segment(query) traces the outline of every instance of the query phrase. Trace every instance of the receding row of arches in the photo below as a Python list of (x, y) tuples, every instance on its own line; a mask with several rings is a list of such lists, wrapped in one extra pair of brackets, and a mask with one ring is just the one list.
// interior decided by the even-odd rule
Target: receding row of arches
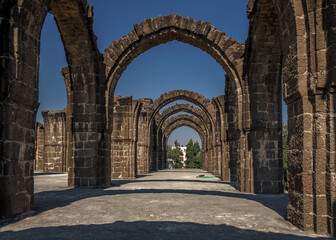
[[(69, 146), (68, 159), (69, 185), (76, 187), (92, 187), (111, 186), (111, 159), (125, 148), (131, 149), (129, 159), (134, 158), (142, 140), (144, 152), (158, 152), (147, 156), (149, 162), (143, 164), (143, 171), (149, 168), (159, 168), (164, 162), (159, 150), (165, 141), (165, 134), (181, 123), (192, 122), (194, 127), (205, 133), (202, 143), (210, 153), (205, 158), (205, 166), (209, 171), (221, 169), (222, 178), (237, 178), (239, 191), (262, 193), (282, 191), (281, 176), (281, 93), (288, 105), (289, 163), (288, 219), (295, 225), (307, 230), (334, 233), (336, 196), (335, 191), (335, 91), (335, 63), (334, 6), (332, 1), (266, 0), (250, 0), (247, 7), (250, 22), (249, 35), (245, 45), (236, 41), (206, 22), (175, 15), (146, 19), (127, 35), (113, 42), (103, 55), (98, 50), (92, 27), (93, 16), (91, 7), (83, 1), (53, 0), (14, 0), (0, 2), (2, 11), (1, 32), (3, 46), (0, 53), (2, 64), (0, 92), (0, 159), (1, 163), (0, 180), (0, 216), (10, 217), (33, 209), (33, 172), (35, 120), (38, 103), (38, 71), (40, 34), (45, 17), (48, 11), (54, 15), (62, 38), (69, 66), (63, 70), (67, 91), (67, 129)], [(226, 73), (225, 95), (210, 101), (201, 97), (190, 102), (200, 106), (203, 116), (189, 121), (186, 116), (168, 126), (161, 122), (164, 131), (153, 124), (160, 107), (177, 99), (185, 99), (179, 95), (169, 98), (164, 94), (154, 102), (152, 111), (143, 111), (141, 105), (150, 105), (145, 98), (133, 104), (132, 99), (118, 99), (114, 94), (118, 79), (133, 59), (150, 48), (173, 40), (177, 40), (197, 47), (208, 53), (222, 66)], [(132, 160), (127, 174), (132, 175), (140, 164)], [(121, 111), (120, 120), (113, 114), (115, 107)], [(125, 112), (136, 112), (135, 118), (123, 116)], [(146, 123), (149, 130), (145, 133), (140, 125)], [(281, 88), (283, 78), (283, 93)]]
[[(155, 102), (141, 99), (134, 100), (130, 97), (115, 97), (113, 123), (112, 146), (112, 155), (111, 159), (113, 179), (124, 178), (134, 178), (138, 174), (148, 173), (151, 170), (157, 170), (165, 168), (167, 162), (166, 155), (166, 151), (167, 141), (171, 133), (176, 129), (182, 126), (187, 126), (195, 130), (201, 136), (204, 162), (203, 168), (216, 175), (221, 175), (224, 155), (221, 144), (227, 141), (221, 138), (221, 133), (220, 123), (226, 121), (221, 113), (217, 112), (223, 104), (224, 97), (215, 97), (212, 102), (201, 95), (187, 90), (176, 90), (162, 94)], [(176, 104), (167, 108), (160, 113), (160, 110), (172, 102), (178, 100), (183, 100), (195, 104), (195, 106), (190, 104)], [(222, 179), (230, 180), (230, 172), (228, 168), (222, 175)], [(188, 114), (174, 115), (183, 112)], [(224, 166), (230, 166), (227, 162)]]

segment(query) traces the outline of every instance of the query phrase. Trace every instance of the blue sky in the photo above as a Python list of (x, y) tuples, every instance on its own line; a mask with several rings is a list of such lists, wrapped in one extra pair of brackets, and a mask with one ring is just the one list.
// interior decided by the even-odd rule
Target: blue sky
[[(135, 98), (146, 97), (155, 99), (165, 92), (176, 89), (185, 89), (197, 92), (210, 99), (216, 96), (224, 94), (224, 71), (221, 67), (211, 56), (199, 49), (183, 43), (174, 41), (153, 48), (137, 57), (127, 68), (120, 79), (116, 89), (116, 94), (123, 96), (131, 95)], [(244, 42), (248, 33), (248, 20), (246, 16), (246, 8), (247, 0), (212, 0), (208, 1), (200, 0), (144, 0), (140, 1), (132, 0), (115, 0), (111, 1), (101, 0), (88, 0), (94, 7), (94, 31), (98, 38), (98, 46), (102, 54), (112, 41), (125, 35), (133, 29), (133, 24), (140, 23), (143, 19), (172, 13), (190, 17), (199, 20), (208, 21), (218, 29), (225, 32), (229, 36), (234, 38), (238, 41)], [(42, 30), (41, 41), (40, 66), (40, 104), (37, 120), (43, 122), (40, 110), (58, 110), (66, 107), (66, 93), (64, 81), (60, 72), (63, 67), (67, 65), (63, 46), (52, 15), (48, 14)], [(182, 127), (173, 132), (169, 140), (171, 144), (176, 138), (183, 146), (192, 138), (200, 142), (199, 135), (188, 127)]]

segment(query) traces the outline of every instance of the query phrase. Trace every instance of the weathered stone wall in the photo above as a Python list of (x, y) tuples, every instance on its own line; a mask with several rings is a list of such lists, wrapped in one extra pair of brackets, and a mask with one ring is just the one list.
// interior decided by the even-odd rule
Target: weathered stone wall
[(248, 51), (246, 54), (246, 70), (250, 93), (251, 126), (249, 134), (249, 144), (252, 149), (252, 165), (245, 165), (241, 171), (251, 171), (251, 166), (253, 166), (253, 173), (249, 176), (254, 188), (249, 191), (260, 193), (278, 193), (283, 191), (282, 178), (282, 137), (281, 133), (282, 129), (282, 124), (281, 83), (281, 55), (280, 34), (280, 30), (279, 21), (275, 5), (271, 1), (261, 0), (257, 3), (261, 6), (257, 11), (256, 18), (251, 19), (250, 26), (250, 36), (248, 40)]
[(157, 127), (154, 119), (152, 119), (152, 123), (150, 125), (150, 170), (152, 171), (156, 171), (158, 170), (158, 166), (157, 149), (158, 148), (157, 143)]
[[(254, 36), (259, 30), (264, 31), (264, 26), (276, 26), (277, 31), (272, 34), (273, 28), (261, 35), (267, 36), (268, 41), (274, 42), (267, 44), (268, 48), (258, 48), (259, 44), (249, 44), (249, 53), (251, 57), (256, 50), (260, 58), (268, 59), (277, 51), (282, 58), (277, 62), (280, 67), (276, 67), (276, 56), (269, 62), (272, 67), (269, 72), (277, 72), (282, 66), (283, 82), (283, 91), (284, 99), (288, 106), (288, 129), (289, 133), (288, 170), (289, 189), (288, 194), (289, 198), (287, 216), (291, 222), (302, 229), (334, 234), (335, 218), (335, 212), (333, 208), (335, 204), (335, 163), (334, 149), (329, 144), (335, 140), (334, 117), (335, 112), (334, 103), (334, 85), (335, 54), (330, 55), (330, 47), (335, 46), (334, 28), (335, 24), (335, 3), (327, 1), (249, 1), (248, 12), (251, 19), (250, 30), (250, 39), (259, 39), (258, 34)], [(257, 68), (248, 73), (248, 78), (256, 78), (251, 75), (257, 73)], [(251, 115), (255, 114), (256, 110), (251, 109)], [(271, 11), (273, 16), (265, 18)], [(252, 146), (252, 150), (256, 148), (261, 146)], [(269, 78), (265, 78), (266, 86)], [(270, 87), (266, 91), (271, 92)]]
[[(74, 137), (71, 156), (73, 156), (69, 176), (69, 185), (78, 187), (91, 186), (110, 186), (110, 172), (109, 163), (106, 159), (107, 154), (96, 143), (97, 139), (106, 139), (105, 133), (104, 96), (104, 73), (100, 57), (92, 27), (92, 9), (84, 1), (52, 0), (27, 0), (17, 1), (0, 1), (1, 27), (1, 43), (0, 54), (2, 61), (0, 75), (0, 121), (1, 125), (0, 154), (1, 169), (0, 174), (0, 217), (10, 217), (31, 210), (33, 206), (33, 182), (35, 131), (36, 114), (38, 106), (38, 78), (40, 35), (44, 20), (49, 9), (54, 15), (61, 35), (70, 69), (72, 98), (68, 100), (68, 105), (73, 110), (72, 127), (71, 131)], [(81, 165), (84, 161), (88, 162), (85, 167)], [(91, 138), (94, 144), (88, 144)]]
[(44, 172), (67, 172), (67, 163), (66, 159), (67, 153), (66, 115), (66, 111), (42, 111), (42, 115), (44, 120), (44, 157), (43, 168)]
[(111, 179), (131, 179), (136, 177), (136, 142), (134, 134), (135, 132), (135, 128), (133, 119), (133, 115), (135, 107), (133, 102), (132, 97), (116, 97), (113, 120), (113, 129), (111, 143)]
[[(226, 138), (227, 136), (226, 145), (226, 158), (230, 160), (228, 162), (231, 176), (229, 180), (234, 181), (238, 180), (237, 179), (237, 166), (239, 161), (240, 147), (240, 132), (238, 123), (239, 121), (239, 115), (237, 99), (237, 88), (235, 82), (230, 80), (228, 76), (226, 76), (225, 95), (225, 106), (227, 126), (226, 129), (227, 133)], [(245, 171), (244, 167), (241, 171)]]
[(42, 124), (38, 122), (36, 122), (36, 129), (35, 148), (35, 170), (43, 170), (44, 166), (44, 139), (45, 141), (44, 132), (44, 128)]
[(227, 123), (227, 115), (225, 112), (225, 95), (215, 97), (211, 100), (216, 108), (216, 146), (217, 150), (216, 151), (218, 155), (219, 161), (219, 166), (221, 169), (220, 174), (221, 172), (221, 180), (224, 181), (230, 181), (232, 176), (234, 182), (235, 181), (234, 176), (233, 178), (235, 171), (236, 171), (235, 166), (230, 166), (230, 159), (227, 155), (227, 144), (226, 144), (228, 140), (227, 135), (227, 127), (226, 129)]
[(38, 92), (36, 88), (37, 84), (40, 33), (44, 19), (48, 9), (47, 1), (32, 0), (30, 1), (21, 1), (19, 9), (17, 1), (0, 1), (0, 36), (1, 40), (0, 55), (2, 63), (0, 69), (0, 171), (0, 217), (3, 218), (11, 217), (33, 209), (34, 200), (33, 195), (33, 179), (34, 159), (35, 151), (34, 147), (35, 141), (35, 123), (36, 113), (38, 106)]
[(141, 110), (139, 114), (138, 124), (137, 149), (137, 174), (144, 174), (149, 173), (150, 169), (149, 150), (149, 114), (152, 110), (153, 99), (143, 98), (138, 100), (142, 103), (142, 105)]

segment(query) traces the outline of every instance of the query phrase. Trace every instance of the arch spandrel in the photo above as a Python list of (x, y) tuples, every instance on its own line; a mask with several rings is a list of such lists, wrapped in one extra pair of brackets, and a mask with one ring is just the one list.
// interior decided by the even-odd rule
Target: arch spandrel
[(155, 115), (159, 113), (160, 109), (172, 102), (179, 100), (184, 100), (192, 103), (201, 108), (207, 115), (212, 125), (214, 124), (213, 122), (215, 118), (215, 111), (216, 111), (214, 106), (210, 101), (210, 100), (206, 98), (202, 95), (195, 92), (190, 91), (186, 90), (173, 90), (163, 94), (157, 99), (154, 101), (153, 106), (153, 111), (151, 114), (151, 118), (152, 120), (155, 116)]
[(193, 116), (184, 114), (180, 114), (182, 115), (177, 115), (169, 118), (163, 123), (162, 128), (163, 135), (165, 135), (166, 131), (171, 125), (181, 121), (188, 121), (193, 123), (197, 125), (201, 132), (202, 131), (207, 136), (209, 136), (209, 133), (205, 125), (203, 125), (202, 121), (199, 119)]
[(211, 127), (211, 123), (209, 118), (208, 117), (205, 112), (200, 109), (189, 104), (175, 104), (175, 105), (164, 110), (161, 114), (159, 112), (156, 116), (157, 126), (160, 128), (166, 119), (175, 114), (181, 112), (185, 112), (191, 114), (192, 114), (198, 118), (202, 121), (204, 125), (209, 125), (207, 126)]

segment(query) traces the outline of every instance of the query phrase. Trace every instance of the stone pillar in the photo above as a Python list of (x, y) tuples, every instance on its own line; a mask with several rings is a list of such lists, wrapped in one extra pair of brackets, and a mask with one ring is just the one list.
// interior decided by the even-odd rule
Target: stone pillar
[(141, 104), (141, 108), (138, 114), (139, 114), (137, 122), (138, 126), (137, 127), (137, 152), (136, 156), (137, 160), (137, 174), (145, 174), (149, 173), (149, 142), (148, 138), (149, 134), (149, 114), (151, 110), (153, 104), (153, 100), (149, 98), (141, 98), (138, 100)]
[(44, 128), (42, 124), (38, 122), (36, 122), (36, 130), (35, 149), (35, 170), (43, 170), (44, 166)]
[(150, 169), (153, 171), (157, 171), (158, 169), (157, 152), (157, 140), (156, 142), (157, 137), (156, 132), (157, 132), (157, 128), (155, 124), (155, 123), (154, 119), (152, 123), (151, 122), (150, 137), (150, 152), (149, 150), (150, 156)]
[(243, 192), (254, 192), (254, 179), (252, 162), (251, 151), (248, 150), (248, 132), (240, 132), (240, 138), (238, 152), (238, 157), (239, 161), (237, 163), (237, 185), (239, 190)]
[(67, 154), (66, 121), (66, 114), (65, 110), (63, 111), (42, 111), (42, 115), (44, 120), (44, 134), (45, 132), (44, 141), (44, 167), (43, 165), (44, 172), (66, 172), (67, 170), (66, 165), (67, 167), (66, 158)]
[(0, 1), (1, 16), (0, 27), (1, 31), (0, 40), (1, 44), (0, 51), (1, 64), (0, 77), (0, 190), (0, 218), (9, 218), (23, 213), (33, 209), (34, 201), (34, 181), (33, 176), (35, 153), (35, 133), (36, 113), (39, 105), (38, 100), (37, 80), (38, 72), (40, 33), (48, 8), (47, 1), (33, 0), (28, 2), (24, 1), (18, 8), (18, 1)]
[(245, 57), (244, 76), (248, 84), (249, 96), (249, 103), (251, 114), (251, 126), (248, 135), (248, 143), (247, 147), (251, 152), (251, 163), (249, 159), (241, 159), (245, 172), (245, 178), (241, 181), (253, 181), (253, 189), (247, 189), (248, 192), (263, 193), (279, 193), (283, 192), (282, 176), (282, 95), (281, 87), (282, 69), (282, 58), (283, 54), (281, 46), (281, 28), (278, 15), (278, 10), (272, 1), (261, 0), (257, 2), (261, 11), (256, 11), (254, 16), (249, 15), (250, 20), (249, 35), (247, 42), (249, 50)]
[(167, 167), (167, 140), (165, 135), (163, 138), (162, 146), (163, 152), (163, 159), (162, 157), (163, 161), (163, 168), (166, 169)]
[(335, 147), (335, 125), (336, 119), (335, 94), (329, 94), (328, 96), (316, 95), (313, 97), (304, 97), (294, 102), (288, 102), (288, 127), (289, 131), (288, 170), (288, 178), (289, 186), (288, 195), (289, 199), (287, 216), (289, 220), (297, 226), (305, 230), (312, 230), (323, 233), (327, 232), (332, 233), (335, 220), (336, 184)]
[(158, 133), (157, 131), (157, 155), (158, 169), (161, 170), (164, 168), (163, 163), (163, 155), (162, 136), (163, 138), (162, 133), (162, 129), (159, 129)]
[(227, 149), (227, 144), (225, 144), (225, 141), (221, 141), (221, 145), (222, 159), (222, 163), (221, 170), (222, 168), (221, 175), (221, 180), (224, 181), (228, 182), (231, 181), (231, 176), (229, 162), (229, 157)]
[(134, 108), (132, 97), (128, 97), (120, 98), (120, 97), (116, 100), (116, 104), (114, 108), (113, 125), (113, 129), (111, 143), (111, 179), (132, 179), (136, 177), (136, 159), (135, 155), (136, 149), (136, 143), (133, 135), (134, 131), (133, 116)]
[(149, 172), (147, 164), (146, 166), (147, 154), (148, 154), (146, 136), (147, 136), (146, 131), (148, 127), (147, 118), (147, 112), (145, 112), (141, 111), (139, 118), (138, 127), (138, 132), (137, 151), (137, 174), (145, 174)]
[(216, 166), (214, 170), (214, 175), (219, 176), (221, 176), (222, 165), (221, 150), (222, 152), (220, 141), (216, 141), (214, 148), (215, 154), (215, 162)]

